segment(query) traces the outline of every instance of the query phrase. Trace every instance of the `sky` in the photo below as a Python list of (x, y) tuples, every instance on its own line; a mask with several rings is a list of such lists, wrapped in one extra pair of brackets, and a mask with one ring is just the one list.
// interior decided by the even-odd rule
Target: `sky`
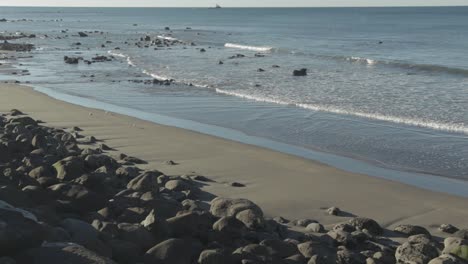
[(468, 5), (468, 0), (0, 0), (0, 6), (100, 6), (123, 7), (139, 6), (140, 7), (202, 7), (213, 6), (217, 3), (225, 7), (324, 7), (329, 6), (333, 7), (342, 6), (448, 6), (454, 6)]

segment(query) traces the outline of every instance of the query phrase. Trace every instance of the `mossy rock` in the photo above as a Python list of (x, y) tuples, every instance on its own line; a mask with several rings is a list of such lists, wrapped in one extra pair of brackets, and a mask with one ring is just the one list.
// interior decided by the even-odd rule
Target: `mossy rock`
[(451, 253), (461, 258), (461, 259), (468, 260), (468, 245), (461, 245), (456, 247), (449, 253)]

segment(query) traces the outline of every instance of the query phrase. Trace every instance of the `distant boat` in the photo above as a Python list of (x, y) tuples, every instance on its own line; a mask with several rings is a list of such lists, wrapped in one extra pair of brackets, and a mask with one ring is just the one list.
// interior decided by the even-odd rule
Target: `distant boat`
[(208, 9), (221, 9), (222, 7), (220, 5), (216, 4), (215, 7), (211, 7)]

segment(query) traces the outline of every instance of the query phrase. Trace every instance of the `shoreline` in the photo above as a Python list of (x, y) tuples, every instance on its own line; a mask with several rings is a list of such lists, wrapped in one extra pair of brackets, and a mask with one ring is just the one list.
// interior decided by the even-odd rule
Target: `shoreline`
[[(327, 226), (346, 221), (346, 217), (333, 217), (326, 214), (323, 208), (336, 206), (347, 212), (375, 219), (388, 229), (399, 224), (415, 223), (427, 227), (434, 235), (443, 236), (436, 227), (443, 223), (449, 222), (461, 228), (467, 228), (465, 221), (468, 215), (464, 210), (467, 199), (447, 194), (429, 191), (396, 182), (365, 175), (347, 172), (316, 162), (271, 150), (227, 140), (183, 129), (161, 125), (131, 117), (75, 105), (54, 99), (31, 89), (14, 85), (0, 84), (1, 112), (6, 112), (13, 108), (18, 108), (35, 118), (43, 120), (53, 126), (79, 126), (85, 130), (82, 134), (95, 136), (102, 139), (110, 146), (122, 152), (147, 160), (149, 164), (142, 166), (146, 169), (158, 169), (170, 175), (180, 175), (194, 172), (213, 178), (217, 183), (204, 189), (219, 196), (248, 198), (261, 206), (267, 215), (282, 216), (293, 219), (312, 217)], [(235, 181), (245, 184), (245, 188), (235, 188), (227, 184)], [(178, 165), (172, 166), (164, 163), (169, 160), (174, 160)]]
[(161, 115), (115, 105), (69, 94), (61, 93), (45, 87), (30, 87), (35, 91), (57, 100), (66, 102), (75, 105), (98, 110), (108, 111), (161, 125), (188, 130), (193, 132), (239, 143), (275, 151), (342, 170), (353, 173), (363, 174), (369, 176), (402, 183), (408, 185), (432, 191), (440, 192), (463, 197), (468, 197), (468, 181), (458, 178), (415, 171), (394, 169), (376, 165), (369, 161), (327, 152), (305, 148), (265, 138), (249, 135), (237, 130), (211, 125), (199, 123), (194, 121)]

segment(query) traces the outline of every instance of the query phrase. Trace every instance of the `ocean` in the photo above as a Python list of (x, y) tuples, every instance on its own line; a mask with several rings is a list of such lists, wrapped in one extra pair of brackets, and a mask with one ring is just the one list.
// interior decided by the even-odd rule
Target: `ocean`
[[(175, 120), (179, 126), (218, 136), (272, 148), (277, 144), (342, 157), (395, 172), (408, 172), (464, 180), (468, 180), (468, 7), (324, 8), (228, 8), (224, 9), (182, 8), (30, 8), (0, 7), (0, 17), (10, 21), (0, 23), (0, 32), (36, 34), (36, 38), (16, 40), (35, 44), (35, 51), (15, 61), (4, 60), (0, 62), (31, 71), (29, 75), (14, 76), (18, 81), (27, 82), (40, 91), (56, 95), (70, 96), (94, 102), (94, 107), (115, 106), (139, 117), (155, 115)], [(64, 64), (63, 56), (79, 56), (89, 59), (95, 55), (113, 56), (114, 60), (87, 65), (81, 62), (76, 65)], [(179, 41), (177, 45), (157, 47), (140, 40), (146, 36), (152, 39)], [(149, 84), (142, 82), (153, 78), (174, 80), (170, 85)], [(294, 77), (291, 72), (302, 67), (308, 70), (308, 76)], [(79, 31), (86, 31), (89, 37), (79, 37)], [(231, 131), (243, 136), (233, 138)], [(246, 142), (245, 136), (257, 139)], [(3, 81), (13, 76), (0, 76)]]

